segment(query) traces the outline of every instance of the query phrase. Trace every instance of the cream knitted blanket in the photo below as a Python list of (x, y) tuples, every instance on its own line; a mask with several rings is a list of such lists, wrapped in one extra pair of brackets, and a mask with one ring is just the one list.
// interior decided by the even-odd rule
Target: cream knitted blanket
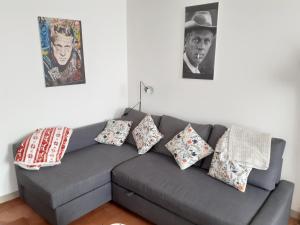
[(246, 166), (262, 170), (267, 170), (269, 166), (270, 159), (271, 145), (271, 138), (270, 134), (262, 133), (255, 131), (251, 130), (247, 128), (233, 125), (230, 129), (229, 134), (229, 148), (228, 146), (229, 160), (236, 161)]

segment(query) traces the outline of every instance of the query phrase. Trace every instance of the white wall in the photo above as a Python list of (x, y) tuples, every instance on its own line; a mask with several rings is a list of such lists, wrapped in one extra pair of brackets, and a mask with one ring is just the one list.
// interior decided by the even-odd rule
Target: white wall
[[(0, 0), (0, 41), (1, 45), (0, 58), (1, 77), (0, 86), (0, 147), (1, 151), (0, 158), (0, 197), (17, 190), (10, 145), (21, 137), (37, 128), (58, 125), (74, 127), (96, 122), (111, 118), (128, 104), (127, 77), (127, 51), (126, 0), (79, 1), (65, 0), (40, 1), (36, 0), (20, 1), (14, 0), (8, 1)], [(57, 87), (45, 88), (37, 16), (43, 16), (74, 19), (79, 19), (82, 23), (84, 56), (85, 64), (86, 84)]]
[(300, 157), (299, 143), (300, 99), (299, 77), (300, 71), (300, 28), (298, 23), (300, 19), (299, 9), (300, 5), (299, 0), (249, 0), (245, 1), (235, 0), (219, 1), (219, 10), (215, 70), (215, 81), (182, 79), (182, 61), (185, 6), (209, 3), (209, 1), (193, 0), (184, 1), (180, 0), (128, 0), (127, 5), (128, 23), (128, 47), (129, 105), (133, 105), (138, 99), (138, 82), (141, 80), (153, 86), (155, 90), (154, 95), (143, 97), (144, 111), (161, 114), (167, 114), (192, 121), (198, 122), (245, 125), (265, 132), (269, 132), (274, 136), (286, 139), (287, 143), (284, 158), (283, 178), (295, 182), (296, 186), (292, 208), (300, 212), (300, 179), (299, 175), (300, 167), (297, 163)]

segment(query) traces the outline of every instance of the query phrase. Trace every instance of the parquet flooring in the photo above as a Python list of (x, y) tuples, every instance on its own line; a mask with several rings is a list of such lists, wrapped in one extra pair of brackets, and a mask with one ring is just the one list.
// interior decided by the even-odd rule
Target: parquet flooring
[(300, 225), (300, 221), (298, 221), (294, 219), (290, 218), (289, 223), (288, 225)]
[[(140, 217), (136, 215), (113, 203), (109, 202), (77, 220), (69, 225), (109, 225), (115, 223), (122, 223), (128, 225), (152, 225)], [(22, 199), (18, 198), (11, 201), (1, 204), (0, 205), (0, 225), (49, 225), (46, 221), (32, 210)]]
[[(69, 225), (110, 225), (114, 223), (120, 223), (128, 225), (151, 225), (151, 223), (146, 221), (140, 217), (117, 205), (111, 202), (109, 202), (77, 220)], [(31, 209), (24, 201), (18, 198), (5, 203), (0, 204), (0, 225), (48, 225), (48, 223)], [(289, 225), (300, 225), (300, 223), (294, 219), (290, 219)]]

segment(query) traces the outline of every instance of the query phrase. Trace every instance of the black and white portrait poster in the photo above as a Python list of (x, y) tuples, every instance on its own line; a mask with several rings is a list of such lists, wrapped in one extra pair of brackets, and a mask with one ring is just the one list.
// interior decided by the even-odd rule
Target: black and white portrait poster
[(82, 38), (81, 21), (75, 20), (42, 17), (38, 17), (40, 36), (45, 79), (46, 87), (60, 86), (65, 85), (81, 84), (85, 83), (85, 75), (84, 66), (83, 49)]
[(217, 25), (218, 7), (218, 3), (212, 3), (208, 4), (186, 7), (185, 14), (185, 24), (184, 41), (183, 64), (183, 78), (200, 79), (204, 79), (213, 80), (214, 76), (214, 63), (215, 57)]

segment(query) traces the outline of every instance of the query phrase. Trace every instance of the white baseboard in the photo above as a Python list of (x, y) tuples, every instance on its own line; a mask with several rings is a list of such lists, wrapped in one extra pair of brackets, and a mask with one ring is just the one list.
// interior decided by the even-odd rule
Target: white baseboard
[(0, 196), (0, 204), (4, 202), (9, 201), (18, 197), (19, 197), (19, 192), (17, 191), (3, 196)]
[(300, 220), (300, 212), (299, 212), (292, 210), (291, 211), (290, 216), (295, 219), (296, 219)]

